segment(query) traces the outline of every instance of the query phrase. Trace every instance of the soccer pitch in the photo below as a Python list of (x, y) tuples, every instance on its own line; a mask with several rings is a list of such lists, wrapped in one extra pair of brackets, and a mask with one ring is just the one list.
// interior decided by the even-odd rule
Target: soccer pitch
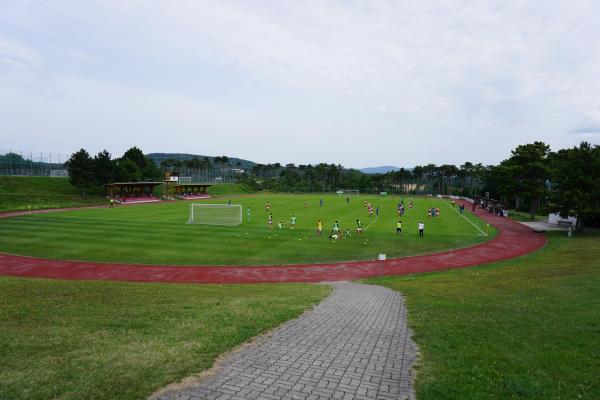
[[(190, 202), (180, 201), (152, 204), (38, 214), (0, 219), (0, 252), (54, 259), (126, 263), (178, 265), (270, 265), (351, 261), (376, 259), (379, 253), (385, 253), (388, 258), (430, 253), (473, 245), (494, 238), (496, 231), (489, 227), (489, 236), (483, 236), (487, 225), (468, 211), (461, 215), (452, 207), (448, 199), (403, 196), (406, 212), (401, 218), (403, 225), (402, 234), (396, 234), (400, 197), (365, 195), (351, 197), (348, 205), (345, 196), (325, 195), (308, 195), (261, 194), (248, 196), (233, 196), (209, 199), (193, 203), (225, 204), (229, 202), (243, 205), (243, 224), (234, 227), (188, 224)], [(353, 237), (334, 240), (328, 238), (336, 219), (342, 232), (349, 228)], [(363, 201), (371, 202), (375, 210), (379, 206), (379, 216), (369, 217)], [(427, 208), (440, 207), (441, 216), (433, 218), (427, 216)], [(265, 208), (266, 201), (270, 202), (274, 228), (268, 227), (268, 213)], [(360, 237), (355, 231), (357, 218), (362, 220), (365, 231)], [(419, 238), (417, 227), (419, 221), (425, 222), (425, 238)], [(323, 223), (323, 236), (317, 236), (316, 228), (319, 218)], [(296, 229), (290, 229), (290, 220), (293, 214), (297, 219)], [(411, 210), (407, 205), (411, 199), (415, 205)], [(284, 225), (284, 229), (276, 228), (280, 220)], [(247, 214), (248, 206), (251, 210), (250, 219)], [(308, 207), (303, 207), (306, 199)]]

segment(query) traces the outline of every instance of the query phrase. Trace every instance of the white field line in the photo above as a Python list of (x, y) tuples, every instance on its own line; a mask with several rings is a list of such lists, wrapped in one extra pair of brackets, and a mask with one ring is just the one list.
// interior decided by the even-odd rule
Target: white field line
[(470, 220), (453, 207), (442, 200), (439, 201), (441, 201), (447, 205), (456, 212), (467, 221), (472, 225), (480, 232), (485, 236), (487, 237), (489, 235), (486, 233)]
[(364, 231), (366, 232), (369, 228), (370, 227), (376, 222), (377, 222), (378, 219), (378, 215), (376, 214), (375, 220), (374, 220), (366, 227), (365, 227)]

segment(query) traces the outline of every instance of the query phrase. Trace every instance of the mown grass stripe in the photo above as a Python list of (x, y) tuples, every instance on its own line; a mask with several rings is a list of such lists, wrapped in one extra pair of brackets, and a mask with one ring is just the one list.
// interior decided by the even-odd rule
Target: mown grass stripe
[[(252, 208), (252, 219), (237, 227), (226, 227), (186, 224), (189, 202), (175, 202), (108, 209), (94, 209), (16, 217), (0, 220), (0, 251), (48, 258), (110, 262), (133, 262), (171, 265), (206, 265), (285, 264), (315, 262), (328, 262), (375, 259), (381, 251), (393, 257), (435, 252), (478, 243), (485, 239), (473, 236), (468, 222), (450, 212), (426, 221), (427, 240), (418, 240), (416, 227), (419, 220), (425, 220), (427, 208), (439, 203), (435, 199), (415, 198), (415, 207), (402, 217), (404, 228), (402, 234), (396, 236), (395, 229), (398, 219), (396, 207), (399, 198), (364, 197), (359, 200), (353, 199), (348, 206), (344, 199), (335, 196), (270, 195), (231, 198), (233, 203), (241, 203)], [(326, 239), (335, 220), (339, 221), (343, 233), (347, 227), (352, 231), (353, 238), (334, 241)], [(275, 224), (280, 220), (286, 225), (286, 229), (268, 228), (264, 202), (271, 200)], [(370, 221), (363, 203), (364, 198), (380, 208), (379, 216)], [(355, 218), (361, 218), (369, 229), (360, 238), (355, 235)], [(323, 219), (325, 232), (321, 238), (315, 234), (317, 219)], [(295, 213), (298, 219), (296, 230), (289, 230), (289, 218)], [(325, 198), (325, 207), (318, 207), (319, 198)], [(303, 208), (304, 199), (309, 200), (309, 208)]]

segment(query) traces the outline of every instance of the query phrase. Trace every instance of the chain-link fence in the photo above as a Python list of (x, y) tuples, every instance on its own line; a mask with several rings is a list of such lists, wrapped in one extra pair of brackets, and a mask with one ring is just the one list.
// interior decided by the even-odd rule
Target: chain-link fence
[(240, 175), (239, 169), (227, 168), (212, 168), (200, 169), (181, 167), (179, 168), (163, 168), (163, 172), (169, 172), (174, 171), (178, 172), (180, 181), (186, 183), (236, 183)]
[(57, 153), (5, 150), (0, 149), (0, 175), (25, 176), (68, 176), (64, 163), (68, 160), (69, 155)]

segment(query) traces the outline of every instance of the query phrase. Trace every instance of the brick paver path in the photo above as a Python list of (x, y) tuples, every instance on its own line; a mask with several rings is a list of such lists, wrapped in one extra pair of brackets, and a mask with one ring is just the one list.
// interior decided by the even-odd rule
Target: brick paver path
[(200, 383), (162, 393), (156, 398), (181, 400), (204, 399), (389, 399), (413, 399), (412, 377), (417, 348), (410, 336), (403, 299), (399, 293), (383, 287), (348, 283), (334, 283), (335, 292), (313, 310), (296, 319), (284, 324), (269, 336), (258, 340), (255, 344), (233, 355), (216, 375)]

